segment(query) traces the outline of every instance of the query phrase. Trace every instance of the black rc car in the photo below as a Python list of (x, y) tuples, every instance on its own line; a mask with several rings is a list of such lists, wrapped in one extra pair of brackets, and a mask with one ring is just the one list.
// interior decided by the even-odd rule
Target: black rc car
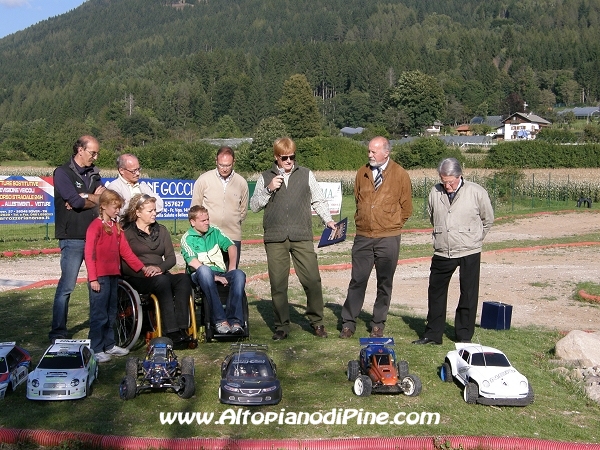
[(171, 339), (164, 337), (157, 337), (150, 341), (147, 354), (143, 361), (136, 357), (130, 357), (126, 362), (126, 375), (121, 382), (119, 390), (120, 398), (126, 400), (134, 399), (137, 394), (147, 390), (160, 390), (171, 389), (177, 393), (179, 397), (186, 399), (191, 398), (195, 392), (194, 371), (194, 359), (190, 357), (184, 357), (179, 361), (173, 350), (173, 343)]
[(236, 405), (273, 405), (280, 402), (282, 395), (280, 383), (276, 376), (276, 366), (272, 359), (266, 355), (267, 346), (255, 344), (232, 344), (231, 348), (237, 349), (226, 357), (221, 366), (221, 381), (219, 391), (219, 398), (222, 403)]

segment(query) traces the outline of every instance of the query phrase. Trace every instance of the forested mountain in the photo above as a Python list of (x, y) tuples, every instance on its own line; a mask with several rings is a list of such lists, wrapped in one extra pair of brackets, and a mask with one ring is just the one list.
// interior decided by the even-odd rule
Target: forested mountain
[(80, 132), (92, 132), (114, 148), (174, 137), (188, 141), (210, 135), (253, 134), (261, 119), (277, 115), (284, 82), (295, 74), (304, 74), (318, 102), (325, 129), (372, 124), (395, 134), (416, 127), (390, 95), (403, 73), (418, 71), (430, 77), (444, 90), (445, 106), (437, 118), (447, 124), (463, 122), (474, 115), (493, 115), (512, 112), (527, 102), (528, 108), (543, 116), (555, 102), (597, 104), (600, 98), (600, 0), (187, 0), (174, 3), (163, 0), (89, 0), (76, 9), (0, 40), (0, 149), (26, 151), (31, 157), (44, 158), (31, 142), (45, 141), (46, 151), (53, 151), (48, 135), (60, 141)]

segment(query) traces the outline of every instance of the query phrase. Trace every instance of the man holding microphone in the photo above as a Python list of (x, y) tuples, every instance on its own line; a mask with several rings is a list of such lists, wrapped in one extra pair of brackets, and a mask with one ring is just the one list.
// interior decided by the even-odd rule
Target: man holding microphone
[(329, 228), (335, 229), (335, 223), (330, 215), (328, 203), (313, 173), (307, 168), (295, 165), (296, 145), (292, 139), (285, 137), (275, 140), (274, 145), (275, 162), (272, 167), (260, 175), (257, 181), (254, 193), (250, 201), (250, 207), (253, 213), (265, 209), (263, 219), (264, 239), (275, 321), (274, 341), (287, 338), (290, 332), (290, 319), (288, 297), (288, 286), (291, 255), (295, 270), (307, 296), (306, 315), (316, 335), (323, 338), (328, 337), (323, 321), (323, 299), (321, 281), (318, 264), (313, 242), (311, 206)]

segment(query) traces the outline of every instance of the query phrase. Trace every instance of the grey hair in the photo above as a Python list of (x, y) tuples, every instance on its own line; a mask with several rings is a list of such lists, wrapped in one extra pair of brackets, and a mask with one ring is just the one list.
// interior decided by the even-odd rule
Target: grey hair
[(438, 167), (438, 174), (441, 176), (453, 176), (458, 177), (462, 176), (462, 167), (460, 162), (455, 158), (447, 158), (442, 160)]
[(121, 154), (117, 159), (117, 169), (124, 168), (125, 168), (125, 163), (127, 158), (132, 157), (137, 159), (138, 158), (134, 155), (129, 153), (124, 153), (126, 154)]

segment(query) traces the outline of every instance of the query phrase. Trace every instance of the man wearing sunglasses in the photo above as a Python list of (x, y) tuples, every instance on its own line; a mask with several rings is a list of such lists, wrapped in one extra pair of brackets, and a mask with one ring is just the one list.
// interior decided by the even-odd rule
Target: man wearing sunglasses
[(55, 237), (59, 240), (61, 276), (55, 292), (51, 330), (48, 336), (51, 342), (60, 338), (68, 338), (67, 331), (67, 319), (70, 296), (75, 287), (77, 279), (84, 257), (84, 248), (87, 228), (98, 214), (97, 208), (100, 195), (105, 189), (102, 182), (98, 168), (93, 165), (99, 154), (99, 143), (94, 137), (86, 135), (80, 137), (73, 146), (73, 154), (69, 161), (55, 169), (53, 176), (54, 190), (55, 225)]
[(124, 213), (127, 209), (130, 199), (137, 194), (146, 194), (156, 199), (156, 213), (158, 214), (163, 210), (164, 202), (148, 183), (139, 181), (141, 174), (141, 167), (138, 158), (132, 154), (122, 154), (117, 159), (117, 167), (119, 174), (118, 178), (110, 182), (107, 186), (107, 188), (115, 191), (121, 195), (124, 200), (124, 204), (121, 210)]
[(295, 270), (307, 296), (306, 314), (317, 337), (326, 338), (327, 334), (323, 321), (323, 296), (318, 264), (313, 242), (311, 206), (329, 228), (335, 229), (335, 223), (330, 214), (328, 204), (313, 173), (307, 168), (295, 164), (296, 145), (292, 139), (285, 137), (275, 140), (274, 145), (275, 162), (272, 167), (259, 176), (250, 204), (251, 210), (257, 212), (264, 208), (263, 224), (264, 238), (273, 308), (275, 319), (273, 340), (281, 340), (288, 337), (290, 330), (290, 318), (288, 298), (288, 286), (291, 255)]

